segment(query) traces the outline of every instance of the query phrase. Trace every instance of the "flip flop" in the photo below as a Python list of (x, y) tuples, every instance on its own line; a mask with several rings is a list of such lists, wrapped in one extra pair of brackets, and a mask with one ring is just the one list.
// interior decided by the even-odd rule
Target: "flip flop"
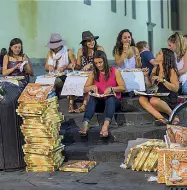
[(69, 104), (69, 108), (68, 112), (70, 113), (74, 113), (75, 112), (74, 107), (75, 106), (71, 103)]
[(178, 116), (175, 116), (173, 121), (172, 124), (174, 125), (178, 125), (180, 122), (180, 120)]
[(100, 133), (100, 137), (103, 138), (107, 138), (109, 134), (108, 135), (108, 131), (101, 131)]
[(86, 105), (85, 104), (81, 104), (83, 105), (81, 106), (77, 109), (74, 110), (75, 113), (81, 113), (85, 112), (86, 108)]
[(160, 118), (160, 119), (155, 120), (154, 124), (157, 126), (166, 126), (168, 124), (168, 120), (164, 118)]
[(106, 130), (102, 130), (102, 128), (100, 132), (100, 137), (103, 138), (107, 138), (109, 134), (108, 130), (108, 126)]
[(84, 121), (82, 125), (81, 130), (79, 132), (80, 136), (87, 136), (87, 131), (88, 133), (89, 127), (90, 127), (88, 122), (86, 121)]

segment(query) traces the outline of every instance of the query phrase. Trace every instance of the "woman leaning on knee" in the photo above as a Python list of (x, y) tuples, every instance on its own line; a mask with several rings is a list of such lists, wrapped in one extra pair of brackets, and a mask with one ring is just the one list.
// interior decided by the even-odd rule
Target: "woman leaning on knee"
[(169, 49), (170, 49), (175, 52), (176, 58), (176, 62), (180, 77), (179, 78), (181, 85), (181, 89), (178, 91), (181, 91), (182, 94), (187, 95), (187, 45), (185, 39), (184, 40), (183, 36), (176, 32), (175, 34), (171, 35), (168, 39), (168, 43)]
[[(50, 73), (61, 73), (65, 71), (65, 70), (69, 70), (74, 69), (76, 63), (76, 59), (72, 50), (73, 49), (70, 49), (65, 46), (65, 42), (60, 35), (61, 34), (54, 34), (56, 33), (52, 34), (51, 35), (50, 39), (47, 45), (48, 48), (50, 49), (47, 55), (45, 67), (45, 70), (49, 72)], [(56, 94), (59, 97), (65, 81), (66, 77), (67, 76), (63, 75), (56, 78), (55, 82)]]
[[(91, 71), (93, 68), (93, 55), (95, 51), (100, 50), (104, 51), (103, 47), (98, 45), (97, 42), (97, 38), (98, 40), (99, 36), (95, 36), (89, 31), (86, 31), (82, 32), (82, 39), (80, 43), (82, 46), (78, 51), (76, 69), (86, 71)], [(84, 94), (84, 99), (83, 103), (79, 108), (75, 109), (74, 108), (74, 104), (75, 96), (70, 96), (69, 105), (69, 113), (74, 112), (78, 113), (85, 112), (85, 108), (87, 103), (88, 95), (86, 94)]]
[(132, 33), (127, 29), (123, 29), (118, 35), (116, 43), (113, 50), (113, 55), (115, 58), (116, 64), (119, 69), (130, 69), (141, 68), (142, 64), (141, 65), (141, 60), (139, 52), (135, 45), (134, 39), (132, 37)]
[(101, 130), (100, 135), (102, 137), (107, 137), (108, 135), (108, 129), (109, 125), (112, 120), (114, 114), (121, 106), (121, 93), (125, 91), (125, 84), (120, 71), (114, 67), (109, 67), (106, 55), (103, 51), (99, 50), (98, 50), (94, 53), (93, 60), (94, 58), (93, 70), (89, 76), (86, 83), (84, 88), (84, 92), (87, 93), (90, 91), (94, 91), (95, 93), (109, 95), (111, 95), (103, 98), (99, 98), (94, 96), (90, 96), (86, 109), (83, 120), (82, 130), (80, 131), (81, 135), (86, 135), (89, 128), (89, 123), (93, 116), (96, 111), (99, 112), (103, 112), (104, 110), (104, 114), (105, 120)]
[[(153, 69), (151, 77), (151, 82), (147, 75), (149, 74), (145, 75), (146, 80), (145, 80), (148, 87), (152, 84), (156, 84), (158, 87), (158, 93), (171, 93), (167, 96), (163, 97), (152, 97), (148, 98), (144, 96), (139, 97), (139, 101), (143, 108), (153, 115), (157, 120), (155, 121), (155, 125), (164, 125), (168, 123), (168, 120), (162, 116), (160, 112), (167, 114), (169, 117), (172, 112), (172, 110), (177, 104), (178, 91), (179, 87), (178, 72), (176, 66), (175, 58), (174, 53), (170, 50), (166, 48), (162, 48), (156, 59), (159, 64), (158, 65), (158, 66)], [(179, 122), (179, 118), (177, 117), (176, 116), (173, 122), (175, 124)]]

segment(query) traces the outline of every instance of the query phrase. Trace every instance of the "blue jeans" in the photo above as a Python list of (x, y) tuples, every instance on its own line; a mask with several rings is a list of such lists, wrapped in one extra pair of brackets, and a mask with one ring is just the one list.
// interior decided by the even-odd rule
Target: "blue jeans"
[(104, 110), (104, 116), (106, 122), (106, 120), (110, 122), (111, 122), (115, 112), (121, 108), (121, 104), (120, 100), (115, 97), (116, 96), (111, 96), (104, 98), (98, 98), (91, 96), (90, 97), (88, 103), (86, 107), (86, 111), (85, 112), (83, 121), (87, 121), (89, 122), (92, 118), (95, 112), (103, 112)]
[(185, 81), (185, 82), (182, 86), (182, 94), (187, 95), (187, 81)]

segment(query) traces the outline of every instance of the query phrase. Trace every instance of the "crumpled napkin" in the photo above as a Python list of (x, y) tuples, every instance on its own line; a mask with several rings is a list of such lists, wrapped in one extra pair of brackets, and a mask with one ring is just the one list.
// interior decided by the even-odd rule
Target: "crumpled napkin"
[(28, 63), (28, 61), (24, 61), (21, 65), (20, 68), (20, 72), (23, 72), (23, 69), (24, 65)]

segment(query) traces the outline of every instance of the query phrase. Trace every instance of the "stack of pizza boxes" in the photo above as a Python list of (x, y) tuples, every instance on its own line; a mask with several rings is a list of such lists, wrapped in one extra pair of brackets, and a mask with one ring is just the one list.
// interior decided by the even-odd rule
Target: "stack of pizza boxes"
[(62, 155), (62, 151), (64, 147), (61, 143), (63, 137), (59, 135), (60, 125), (63, 120), (63, 116), (59, 113), (58, 109), (59, 105), (56, 96), (48, 98), (53, 89), (53, 85), (45, 85), (29, 83), (24, 90), (18, 100), (19, 104), (17, 111), (18, 115), (22, 116), (23, 122), (21, 129), (25, 139), (25, 145), (23, 145), (23, 150), (25, 154), (24, 160), (25, 160), (27, 166), (26, 169), (28, 171), (37, 172), (50, 171), (54, 171), (60, 167), (63, 162), (64, 158)]
[(158, 156), (157, 149), (159, 148), (163, 148), (165, 147), (165, 143), (161, 140), (157, 139), (152, 139), (154, 140), (148, 140), (148, 141), (138, 145), (131, 147), (127, 153), (127, 157), (125, 161), (125, 163), (123, 167), (127, 169), (129, 168), (130, 169), (138, 171), (145, 171), (149, 172), (153, 171), (157, 171)]

